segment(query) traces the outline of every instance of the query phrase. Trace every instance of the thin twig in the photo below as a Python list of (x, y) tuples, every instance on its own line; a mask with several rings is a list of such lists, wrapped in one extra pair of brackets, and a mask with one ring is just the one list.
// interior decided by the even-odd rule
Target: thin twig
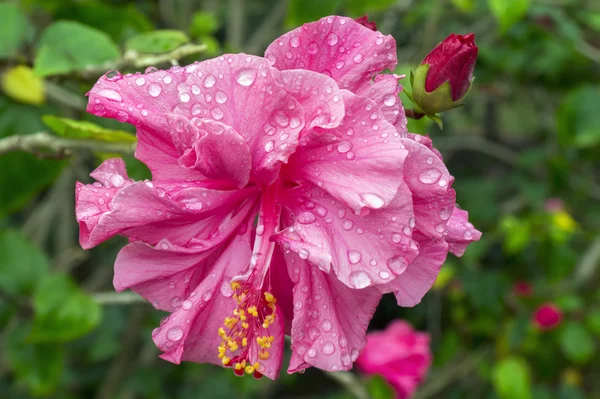
[(63, 105), (73, 108), (80, 111), (85, 111), (87, 104), (86, 98), (81, 95), (72, 92), (50, 81), (45, 81), (44, 83), (47, 97), (52, 100)]
[(597, 236), (594, 240), (590, 246), (583, 255), (575, 270), (574, 279), (574, 284), (578, 286), (586, 282), (590, 281), (593, 275), (600, 264), (600, 236)]
[(227, 41), (232, 48), (239, 49), (242, 47), (245, 29), (245, 0), (229, 0), (229, 8), (228, 6), (229, 15), (226, 34), (227, 38)]
[(288, 0), (280, 0), (271, 10), (269, 14), (263, 19), (258, 27), (254, 32), (247, 42), (244, 49), (248, 54), (256, 54), (261, 53), (272, 40), (275, 35), (277, 27), (279, 26), (285, 17), (287, 10)]
[(141, 303), (145, 302), (145, 299), (133, 292), (124, 292), (120, 293), (112, 292), (104, 292), (102, 293), (96, 293), (92, 295), (93, 299), (98, 303), (105, 306), (112, 305), (127, 305)]
[(112, 143), (89, 140), (85, 140), (69, 139), (53, 135), (46, 132), (40, 132), (27, 135), (15, 135), (0, 139), (0, 155), (13, 151), (23, 151), (42, 156), (49, 153), (61, 157), (69, 157), (74, 151), (81, 150), (110, 153), (132, 154), (134, 150), (134, 144)]
[(371, 398), (365, 386), (354, 373), (342, 371), (336, 372), (329, 372), (325, 373), (328, 377), (337, 381), (341, 385), (349, 392), (353, 394), (356, 398), (361, 399), (369, 399)]

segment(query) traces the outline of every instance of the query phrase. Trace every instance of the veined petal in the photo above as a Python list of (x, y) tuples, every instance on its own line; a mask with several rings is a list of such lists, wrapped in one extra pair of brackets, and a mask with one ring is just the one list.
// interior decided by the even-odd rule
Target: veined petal
[(376, 74), (386, 69), (393, 70), (397, 63), (395, 40), (389, 35), (384, 36), (379, 32), (375, 32), (361, 25), (350, 18), (337, 16), (328, 16), (316, 22), (306, 24), (285, 34), (273, 42), (267, 49), (265, 53), (266, 58), (279, 70), (296, 69), (305, 69), (315, 71), (330, 76), (338, 83), (341, 88), (354, 91), (364, 82), (369, 80)]
[(407, 135), (407, 121), (404, 109), (399, 95), (403, 88), (399, 83), (399, 77), (394, 74), (382, 74), (376, 76), (374, 80), (365, 82), (356, 92), (358, 95), (367, 97), (376, 102), (383, 114), (386, 120), (393, 125), (403, 137)]
[(463, 255), (468, 245), (473, 242), (479, 240), (481, 236), (481, 232), (475, 229), (472, 224), (468, 220), (468, 212), (455, 206), (446, 228), (447, 235), (445, 237), (446, 242), (449, 244), (449, 249), (454, 255), (459, 256)]
[(332, 275), (323, 272), (293, 253), (288, 253), (286, 257), (289, 274), (294, 283), (294, 315), (291, 334), (293, 355), (287, 373), (293, 373), (311, 366), (330, 371), (349, 370), (365, 344), (365, 333), (371, 318), (381, 297), (381, 293), (376, 288), (354, 289), (348, 288)]
[(120, 234), (155, 245), (164, 238), (168, 238), (173, 244), (210, 247), (217, 244), (226, 238), (256, 207), (258, 188), (254, 187), (233, 191), (225, 191), (203, 186), (201, 182), (148, 182), (127, 183), (122, 175), (115, 175), (111, 179), (122, 187), (103, 187), (100, 183), (89, 185), (78, 185), (76, 195), (76, 214), (81, 227), (80, 236), (81, 245), (87, 250), (117, 234)]
[(365, 97), (359, 97), (346, 90), (342, 90), (342, 96), (346, 109), (346, 114), (340, 126), (328, 131), (338, 137), (335, 143), (301, 146), (282, 171), (289, 178), (299, 182), (308, 181), (320, 187), (336, 198), (343, 201), (351, 207), (353, 212), (360, 213), (363, 208), (377, 209), (386, 207), (396, 195), (399, 183), (403, 177), (403, 162), (408, 153), (396, 129), (384, 119), (375, 102)]
[(397, 275), (401, 274), (417, 255), (419, 251), (418, 244), (411, 239), (414, 217), (410, 192), (405, 184), (401, 182), (397, 195), (387, 207), (377, 210), (372, 210), (362, 216), (356, 215), (345, 204), (338, 201), (316, 186), (305, 185), (285, 192), (280, 199), (288, 213), (288, 218), (282, 224), (289, 227), (273, 238), (283, 246), (284, 250), (293, 251), (326, 272), (332, 267), (339, 280), (349, 287), (358, 289), (390, 282)]

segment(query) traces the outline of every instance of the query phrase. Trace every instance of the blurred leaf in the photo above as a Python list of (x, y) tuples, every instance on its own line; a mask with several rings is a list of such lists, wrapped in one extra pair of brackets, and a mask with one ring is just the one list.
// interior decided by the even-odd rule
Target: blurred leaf
[(594, 309), (590, 311), (590, 312), (587, 316), (585, 322), (586, 320), (586, 325), (589, 330), (594, 334), (599, 337), (600, 337), (600, 310), (598, 309)]
[(67, 163), (66, 161), (48, 160), (40, 159), (31, 154), (20, 152), (14, 152), (0, 155), (0, 178), (0, 218), (19, 209), (25, 204), (37, 193), (44, 188), (52, 183), (60, 173)]
[(452, 0), (452, 4), (458, 9), (463, 12), (464, 12), (468, 13), (473, 11), (475, 7), (475, 0)]
[(578, 388), (574, 386), (562, 384), (559, 391), (558, 399), (584, 399), (589, 398), (583, 391)]
[(125, 131), (108, 129), (87, 121), (79, 121), (67, 118), (63, 118), (50, 115), (44, 115), (41, 120), (54, 132), (61, 136), (76, 139), (87, 139), (110, 142), (123, 143), (132, 143), (136, 142), (136, 137), (130, 133)]
[(513, 25), (524, 17), (529, 8), (530, 0), (488, 0), (488, 5), (492, 13), (499, 23), (502, 31), (506, 31)]
[(507, 254), (515, 254), (521, 252), (529, 243), (532, 236), (529, 223), (525, 220), (520, 219), (512, 215), (508, 215), (503, 218), (500, 223), (500, 229), (505, 234), (504, 247)]
[(336, 11), (342, 3), (342, 0), (329, 0), (325, 1), (321, 0), (290, 0), (286, 22), (286, 26), (293, 28), (297, 27), (307, 22), (315, 21), (325, 16), (335, 14)]
[(507, 276), (497, 271), (463, 268), (460, 272), (460, 279), (463, 284), (471, 303), (480, 311), (485, 311), (486, 316), (496, 316), (502, 313), (503, 307), (503, 298), (509, 287), (509, 281)]
[(204, 54), (208, 57), (214, 57), (220, 54), (221, 54), (221, 48), (220, 44), (218, 40), (211, 36), (203, 36), (198, 39), (198, 41), (206, 46), (206, 50), (205, 48), (203, 55)]
[(600, 144), (600, 114), (597, 110), (597, 106), (600, 102), (600, 87), (596, 86), (583, 86), (583, 87), (573, 90), (565, 97), (556, 115), (557, 119), (557, 127), (560, 140), (563, 145), (571, 145), (582, 148), (591, 147)]
[(34, 70), (41, 77), (69, 73), (103, 65), (107, 62), (119, 60), (120, 56), (118, 48), (105, 33), (77, 22), (69, 21), (58, 21), (49, 26), (43, 33), (39, 43), (39, 48), (34, 61)]
[(16, 3), (6, 3), (0, 3), (0, 59), (11, 58), (17, 55), (19, 49), (25, 40), (27, 35), (27, 28), (29, 25), (25, 16)]
[(452, 329), (453, 330), (446, 330), (442, 335), (441, 340), (433, 358), (434, 362), (436, 366), (442, 366), (453, 359), (460, 351), (460, 336), (456, 330)]
[(158, 30), (150, 32), (144, 33), (134, 36), (127, 41), (125, 46), (127, 50), (133, 50), (142, 53), (165, 53), (173, 50), (190, 41), (190, 39), (184, 32), (176, 30)]
[(32, 293), (40, 279), (44, 277), (49, 267), (49, 263), (44, 253), (30, 242), (19, 231), (9, 230), (0, 233), (0, 290), (13, 295), (19, 295), (28, 296)]
[(584, 305), (583, 299), (575, 295), (564, 295), (557, 298), (553, 301), (555, 305), (559, 307), (562, 311), (571, 312), (576, 311), (582, 309)]
[(532, 399), (531, 378), (527, 362), (522, 358), (516, 356), (512, 356), (502, 360), (495, 365), (493, 372), (493, 382), (496, 392), (501, 399)]
[(19, 65), (11, 68), (5, 71), (2, 76), (2, 89), (7, 95), (15, 100), (26, 104), (39, 105), (43, 104), (45, 101), (45, 92), (44, 83), (42, 79), (38, 77), (30, 67), (23, 65)]
[(586, 9), (582, 11), (580, 16), (586, 25), (592, 29), (593, 29), (598, 32), (600, 32), (600, 11), (596, 12), (594, 12)]
[(47, 395), (53, 392), (59, 384), (64, 366), (64, 350), (62, 346), (56, 343), (34, 344), (24, 342), (27, 335), (27, 326), (19, 326), (9, 332), (6, 342), (6, 355), (11, 368), (19, 379), (24, 381), (31, 391), (36, 396)]
[(72, 340), (88, 333), (100, 322), (102, 309), (92, 298), (81, 290), (67, 275), (48, 275), (40, 284), (34, 294), (34, 322), (31, 334), (28, 338), (31, 342), (48, 342)]
[(189, 31), (190, 35), (195, 38), (199, 38), (205, 36), (209, 36), (215, 33), (219, 26), (219, 22), (213, 13), (198, 11), (193, 14), (191, 24), (190, 22)]
[(394, 4), (397, 0), (371, 0), (367, 1), (363, 0), (344, 0), (347, 9), (350, 15), (353, 15), (357, 17), (361, 16), (370, 12), (372, 12), (384, 10)]
[(560, 342), (560, 347), (565, 356), (574, 363), (581, 364), (587, 363), (594, 355), (596, 348), (593, 338), (590, 334), (580, 322), (573, 321), (568, 323), (561, 329)]
[(456, 273), (455, 267), (451, 262), (446, 262), (441, 269), (433, 285), (432, 289), (436, 290), (440, 290), (447, 286), (447, 285), (452, 279)]
[(396, 397), (395, 392), (393, 388), (383, 377), (378, 375), (374, 375), (367, 380), (366, 384), (367, 390), (369, 394), (372, 399), (392, 399)]

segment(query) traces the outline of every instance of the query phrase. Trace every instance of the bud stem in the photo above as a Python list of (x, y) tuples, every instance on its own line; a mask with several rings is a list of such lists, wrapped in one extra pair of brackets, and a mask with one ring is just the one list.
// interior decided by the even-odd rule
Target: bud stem
[(420, 112), (413, 109), (405, 109), (405, 114), (407, 118), (411, 118), (417, 120), (422, 119), (425, 115), (425, 113)]

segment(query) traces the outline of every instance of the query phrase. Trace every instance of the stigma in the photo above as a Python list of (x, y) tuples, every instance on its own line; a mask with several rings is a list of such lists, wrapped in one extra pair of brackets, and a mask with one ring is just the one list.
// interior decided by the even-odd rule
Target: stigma
[(261, 378), (264, 367), (261, 361), (267, 360), (270, 356), (270, 348), (275, 338), (269, 331), (276, 318), (276, 298), (269, 292), (257, 289), (250, 284), (245, 284), (235, 281), (230, 284), (233, 291), (233, 297), (236, 301), (237, 305), (232, 314), (225, 318), (223, 326), (219, 328), (218, 333), (222, 341), (218, 348), (218, 356), (224, 366), (233, 368), (234, 374), (241, 376), (245, 374), (252, 375), (256, 378)]

